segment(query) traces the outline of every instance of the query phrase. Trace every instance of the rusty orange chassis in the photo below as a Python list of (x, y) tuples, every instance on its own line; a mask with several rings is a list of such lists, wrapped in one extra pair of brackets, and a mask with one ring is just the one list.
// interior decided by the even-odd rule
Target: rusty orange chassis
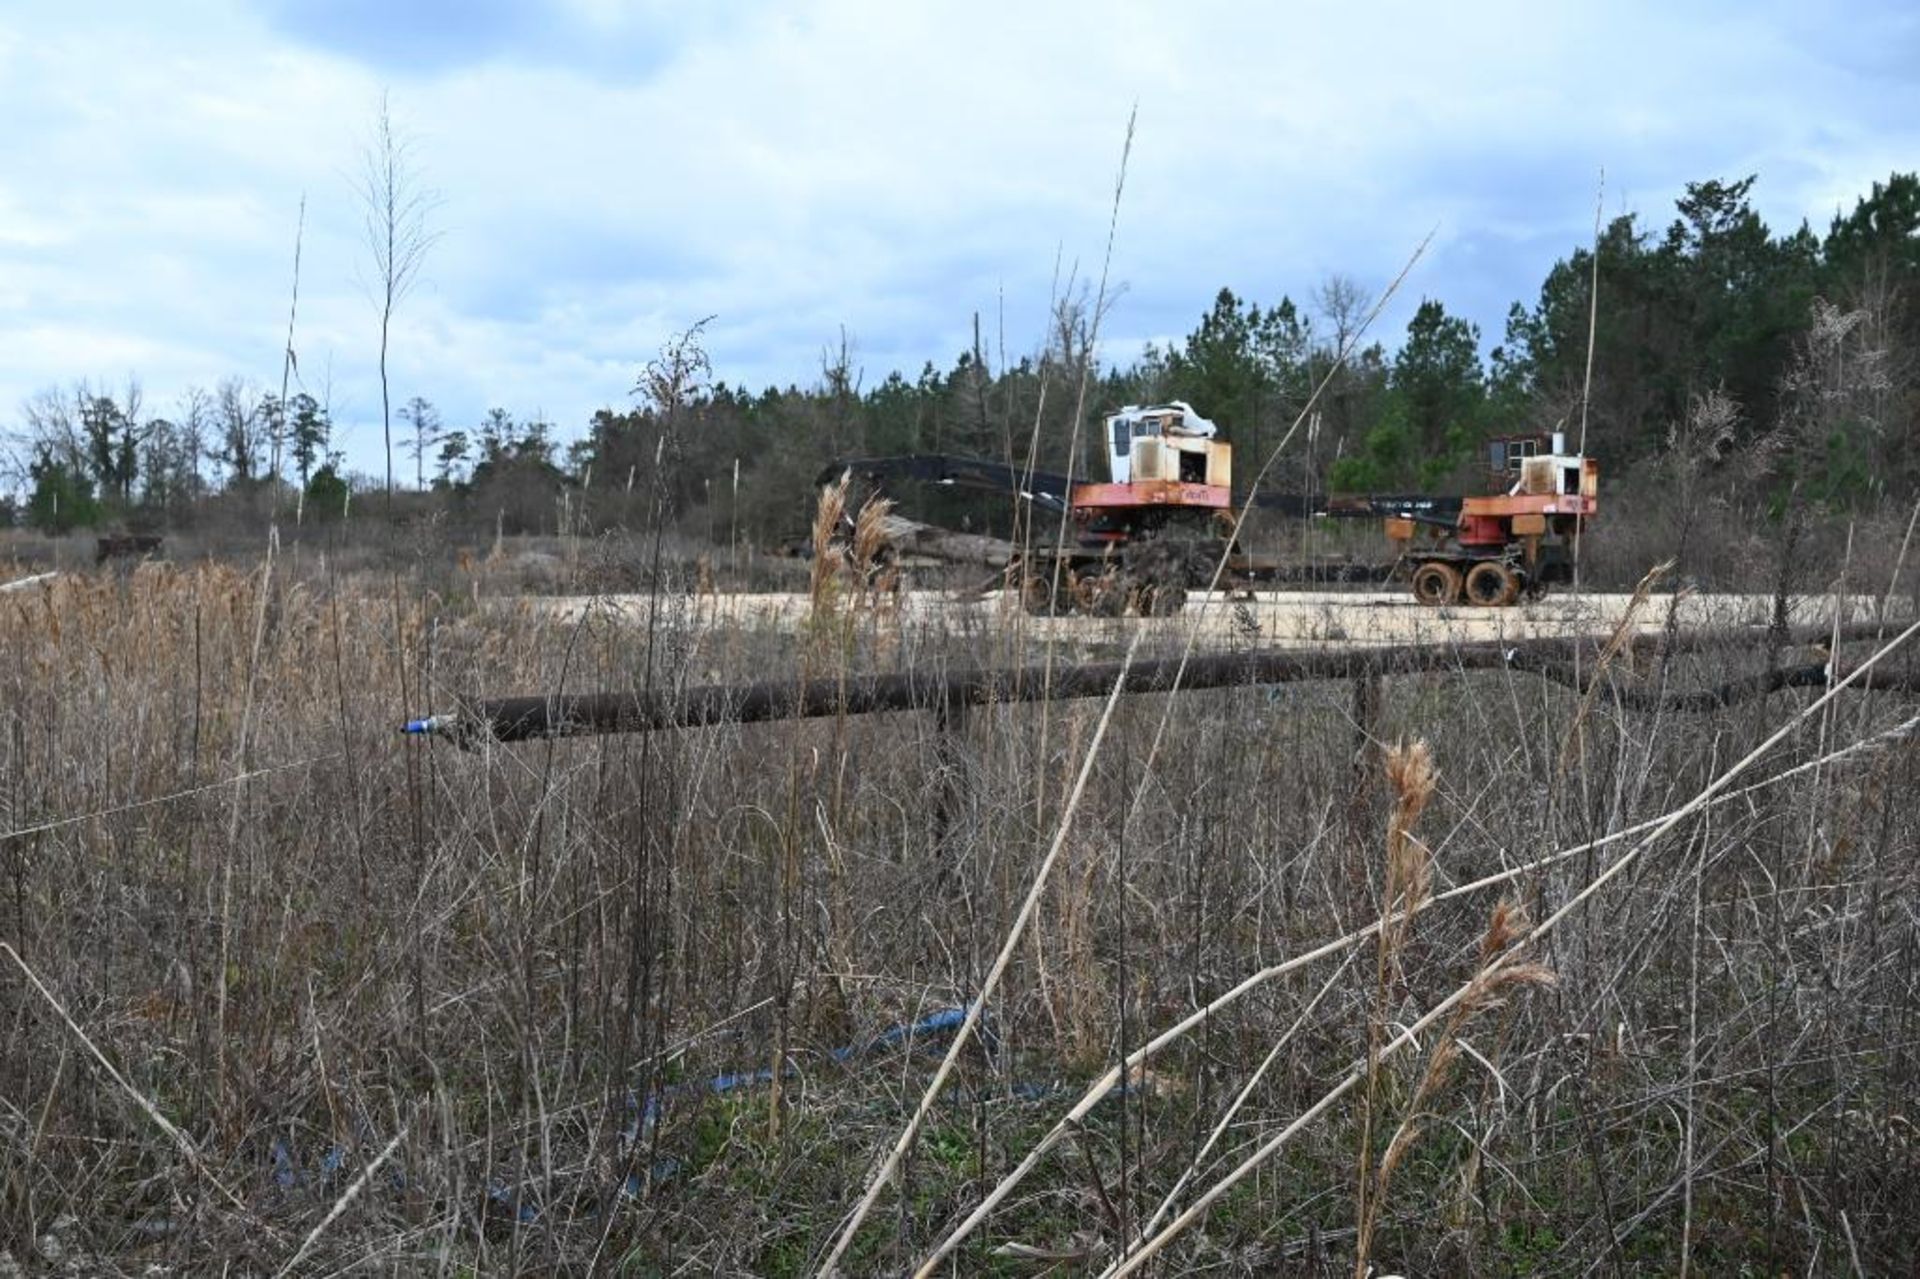
[(1095, 483), (1077, 483), (1072, 487), (1071, 506), (1075, 513), (1097, 514), (1107, 510), (1126, 510), (1147, 507), (1179, 507), (1218, 510), (1232, 509), (1232, 495), (1229, 487), (1168, 481), (1143, 481), (1130, 484)]

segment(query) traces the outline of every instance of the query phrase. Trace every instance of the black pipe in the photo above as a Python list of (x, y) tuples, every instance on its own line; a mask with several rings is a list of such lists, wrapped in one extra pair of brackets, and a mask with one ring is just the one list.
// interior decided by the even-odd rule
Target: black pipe
[[(558, 736), (655, 731), (664, 729), (901, 711), (935, 710), (950, 714), (970, 706), (1104, 696), (1119, 682), (1132, 694), (1455, 670), (1518, 669), (1572, 684), (1571, 664), (1577, 654), (1592, 661), (1598, 642), (1585, 638), (1311, 651), (1280, 651), (1191, 655), (1183, 665), (1176, 657), (1131, 663), (1057, 664), (1050, 673), (1043, 666), (935, 670), (660, 690), (572, 693), (473, 700), (452, 725), (457, 735), (485, 734), (503, 742)], [(1622, 687), (1619, 691), (1634, 709), (1710, 710), (1784, 688), (1824, 685), (1826, 665), (1812, 663), (1699, 691), (1657, 694)], [(1632, 648), (1666, 647), (1669, 652), (1757, 642), (1750, 632), (1637, 637)], [(1875, 672), (1868, 681), (1875, 688), (1914, 692), (1914, 680)], [(1872, 632), (1866, 625), (1845, 632)]]
[[(1655, 691), (1614, 683), (1603, 696), (1616, 699), (1627, 709), (1642, 712), (1664, 711), (1702, 713), (1723, 709), (1748, 700), (1791, 689), (1825, 689), (1830, 679), (1836, 683), (1846, 678), (1851, 668), (1829, 669), (1828, 663), (1810, 663), (1739, 677), (1699, 689)], [(1849, 685), (1849, 691), (1902, 693), (1911, 696), (1920, 695), (1920, 681), (1914, 675), (1875, 668)], [(1527, 670), (1581, 692), (1586, 691), (1567, 664), (1514, 663), (1516, 669)]]

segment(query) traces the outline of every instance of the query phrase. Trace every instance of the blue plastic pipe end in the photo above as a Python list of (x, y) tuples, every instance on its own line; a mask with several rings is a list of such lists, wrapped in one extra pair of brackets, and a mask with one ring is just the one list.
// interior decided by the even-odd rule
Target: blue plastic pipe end
[(431, 735), (449, 732), (454, 728), (454, 717), (449, 715), (435, 715), (407, 721), (401, 731), (407, 735)]

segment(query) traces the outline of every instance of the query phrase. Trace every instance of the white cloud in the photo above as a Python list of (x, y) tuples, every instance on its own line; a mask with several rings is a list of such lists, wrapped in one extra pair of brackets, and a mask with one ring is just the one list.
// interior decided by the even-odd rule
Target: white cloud
[[(297, 207), (308, 196), (297, 343), (310, 387), (331, 358), (335, 399), (355, 421), (355, 464), (373, 465), (375, 332), (350, 176), (381, 84), (412, 131), (444, 234), (395, 327), (396, 396), (427, 395), (458, 425), (495, 403), (578, 429), (596, 406), (625, 403), (635, 370), (670, 333), (709, 313), (717, 375), (739, 385), (808, 381), (844, 323), (870, 378), (949, 361), (968, 341), (974, 311), (1023, 350), (1039, 336), (1057, 252), (1085, 278), (1099, 271), (1126, 113), (1141, 105), (1112, 271), (1127, 290), (1110, 318), (1111, 350), (1189, 328), (1222, 284), (1269, 303), (1340, 270), (1378, 288), (1430, 228), (1439, 234), (1393, 324), (1425, 293), (1474, 316), (1494, 341), (1507, 301), (1528, 299), (1550, 262), (1589, 233), (1596, 170), (1607, 167), (1610, 212), (1624, 201), (1658, 226), (1686, 179), (1760, 172), (1759, 207), (1778, 225), (1825, 217), (1914, 155), (1920, 94), (1886, 50), (1914, 46), (1913, 22), (1889, 2), (1822, 25), (1788, 7), (1714, 5), (1685, 16), (1650, 6), (1432, 5), (886, 5), (829, 0), (800, 9), (745, 3), (700, 7), (563, 0), (544, 14), (482, 4), (455, 30), (420, 8), (209, 2), (183, 8), (121, 5), (108, 16), (50, 8), (0, 21), (0, 411), (49, 383), (140, 374), (156, 396), (229, 371), (277, 383)], [(372, 12), (391, 13), (392, 30), (368, 31)]]

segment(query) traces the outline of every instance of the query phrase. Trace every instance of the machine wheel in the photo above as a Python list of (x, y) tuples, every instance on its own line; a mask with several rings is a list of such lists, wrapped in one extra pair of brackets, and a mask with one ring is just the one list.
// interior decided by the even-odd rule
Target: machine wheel
[(1042, 573), (1030, 573), (1023, 575), (1021, 582), (1021, 603), (1024, 611), (1033, 616), (1053, 616), (1059, 611), (1057, 597), (1054, 593), (1053, 574), (1049, 571)]
[(1163, 617), (1176, 615), (1185, 605), (1187, 593), (1186, 546), (1184, 542), (1156, 537), (1137, 548), (1129, 548), (1127, 571), (1138, 614), (1148, 617)]
[(1074, 598), (1079, 610), (1089, 616), (1113, 618), (1125, 615), (1131, 594), (1129, 578), (1125, 573), (1110, 569), (1098, 575), (1078, 578), (1073, 587)]
[(1187, 589), (1182, 585), (1170, 585), (1162, 583), (1144, 585), (1139, 592), (1140, 611), (1143, 616), (1168, 617), (1176, 615), (1184, 608), (1187, 598)]
[(1462, 580), (1459, 571), (1449, 564), (1439, 561), (1430, 561), (1420, 565), (1413, 574), (1411, 584), (1414, 597), (1421, 605), (1435, 607), (1450, 605), (1458, 602), (1461, 594)]
[(1497, 561), (1486, 561), (1474, 565), (1465, 578), (1464, 587), (1467, 601), (1475, 606), (1486, 607), (1505, 607), (1511, 605), (1518, 596), (1520, 584), (1517, 575), (1504, 563)]
[(1173, 616), (1184, 608), (1193, 584), (1207, 582), (1213, 570), (1218, 543), (1181, 532), (1168, 531), (1129, 546), (1125, 567), (1133, 590), (1137, 610), (1142, 616), (1161, 617)]

